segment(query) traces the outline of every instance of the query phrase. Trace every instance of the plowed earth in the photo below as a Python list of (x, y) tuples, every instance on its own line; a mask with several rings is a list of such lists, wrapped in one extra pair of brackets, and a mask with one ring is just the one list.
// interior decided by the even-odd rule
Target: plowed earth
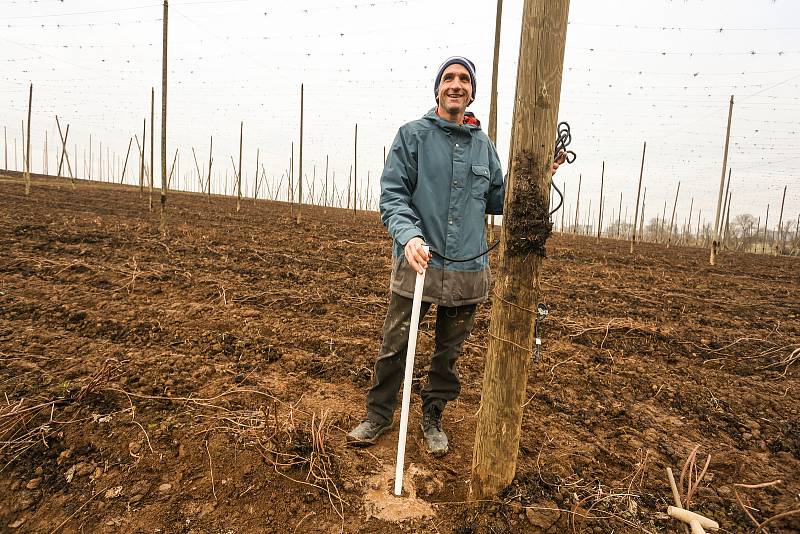
[[(726, 253), (710, 268), (705, 250), (642, 244), (630, 255), (628, 242), (553, 234), (540, 288), (551, 313), (544, 322), (542, 359), (531, 361), (516, 480), (494, 501), (467, 504), (475, 421), (480, 399), (491, 304), (483, 305), (459, 365), (464, 390), (444, 413), (453, 451), (442, 459), (428, 457), (421, 442), (419, 397), (413, 398), (407, 455), (407, 498), (391, 498), (397, 427), (366, 451), (345, 446), (345, 432), (362, 417), (388, 296), (390, 242), (376, 214), (304, 206), (301, 225), (294, 224), (287, 204), (247, 200), (236, 213), (234, 199), (169, 193), (169, 232), (163, 239), (158, 230), (158, 197), (152, 213), (136, 188), (78, 181), (74, 190), (67, 181), (35, 176), (30, 196), (26, 196), (19, 174), (0, 176), (0, 530), (20, 532), (399, 532), (499, 533), (504, 532), (683, 532), (664, 512), (673, 501), (664, 468), (672, 466), (677, 478), (695, 446), (697, 475), (711, 455), (706, 474), (693, 493), (690, 508), (719, 522), (723, 532), (752, 532), (757, 522), (800, 507), (800, 271), (798, 259)], [(433, 312), (423, 321), (414, 388), (423, 380), (433, 342)], [(799, 515), (787, 515), (767, 525), (770, 532), (800, 532)], [(735, 488), (734, 483), (782, 482), (757, 489)]]

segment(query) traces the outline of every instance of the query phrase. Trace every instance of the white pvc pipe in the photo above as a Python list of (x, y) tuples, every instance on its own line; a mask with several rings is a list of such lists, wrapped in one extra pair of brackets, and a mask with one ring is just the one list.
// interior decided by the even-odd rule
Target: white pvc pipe
[[(404, 380), (402, 393), (401, 414), (398, 443), (394, 491), (395, 496), (400, 496), (402, 493), (404, 462), (412, 384), (420, 312), (425, 275), (425, 269), (421, 274), (417, 273), (413, 300), (406, 359)], [(424, 246), (426, 256), (429, 252), (428, 245)]]

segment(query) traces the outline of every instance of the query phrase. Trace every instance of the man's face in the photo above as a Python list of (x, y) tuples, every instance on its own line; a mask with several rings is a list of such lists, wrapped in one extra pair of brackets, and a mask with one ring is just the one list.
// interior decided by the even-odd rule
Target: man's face
[(457, 64), (452, 64), (447, 67), (442, 75), (439, 87), (438, 98), (440, 107), (450, 115), (454, 115), (463, 114), (472, 99), (472, 91), (471, 78), (469, 72), (463, 65)]

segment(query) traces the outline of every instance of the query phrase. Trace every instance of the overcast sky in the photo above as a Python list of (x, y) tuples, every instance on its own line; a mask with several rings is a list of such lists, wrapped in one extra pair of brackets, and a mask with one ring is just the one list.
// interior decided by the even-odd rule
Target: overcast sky
[[(681, 184), (677, 219), (682, 225), (694, 197), (694, 215), (712, 219), (719, 187), (729, 97), (735, 95), (730, 150), (732, 214), (747, 212), (763, 217), (769, 203), (771, 225), (776, 224), (784, 185), (789, 185), (784, 220), (797, 220), (800, 206), (800, 6), (797, 0), (635, 1), (572, 0), (570, 8), (559, 119), (571, 123), (577, 162), (557, 172), (556, 183), (566, 183), (567, 206), (574, 209), (578, 178), (582, 173), (581, 205), (587, 206), (590, 195), (596, 210), (602, 164), (605, 160), (606, 214), (618, 209), (620, 193), (632, 213), (643, 142), (648, 141), (644, 175), (648, 218), (662, 212), (666, 201), (668, 217), (679, 180)], [(171, 0), (169, 22), (168, 154), (180, 149), (182, 175), (193, 169), (192, 146), (197, 150), (201, 168), (207, 164), (209, 136), (214, 135), (214, 168), (232, 175), (231, 155), (238, 157), (239, 121), (244, 121), (244, 187), (251, 194), (257, 148), (270, 180), (278, 181), (288, 167), (292, 140), (298, 157), (300, 85), (305, 85), (304, 172), (323, 177), (326, 154), (340, 189), (353, 162), (353, 129), (358, 122), (359, 180), (368, 176), (376, 192), (384, 152), (402, 123), (421, 117), (433, 104), (433, 76), (442, 59), (454, 54), (466, 55), (477, 64), (477, 100), (470, 108), (487, 128), (496, 2), (472, 0), (450, 3), (421, 0), (376, 0), (267, 2), (251, 0)], [(16, 137), (21, 168), (21, 123), (27, 113), (28, 83), (34, 84), (32, 125), (33, 171), (41, 171), (45, 132), (50, 143), (50, 171), (54, 168), (55, 115), (70, 126), (69, 151), (78, 150), (80, 171), (91, 133), (95, 160), (101, 143), (121, 160), (134, 133), (141, 139), (142, 120), (149, 117), (151, 86), (156, 88), (156, 140), (160, 139), (162, 3), (151, 0), (116, 2), (88, 0), (4, 0), (0, 22), (0, 124), (8, 129), (9, 167), (14, 168), (13, 141)], [(502, 161), (507, 161), (523, 0), (504, 1), (499, 71), (498, 146)]]

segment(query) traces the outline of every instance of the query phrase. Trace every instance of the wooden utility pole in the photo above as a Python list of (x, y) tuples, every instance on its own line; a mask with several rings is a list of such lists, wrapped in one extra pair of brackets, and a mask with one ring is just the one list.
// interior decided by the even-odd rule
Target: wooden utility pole
[[(154, 145), (155, 141), (154, 134), (154, 88), (151, 86), (151, 120), (150, 137), (151, 141), (150, 148), (150, 163), (148, 179), (149, 178), (149, 209), (152, 213), (153, 207), (153, 203), (154, 171)], [(166, 154), (164, 150), (162, 150), (162, 159), (163, 163), (162, 168), (162, 172), (166, 175)]]
[(782, 223), (786, 194), (788, 185), (787, 187), (785, 184), (782, 200), (779, 218), (778, 231), (778, 236), (777, 251), (779, 255), (784, 253), (783, 246), (783, 232)]
[(146, 134), (146, 119), (143, 119), (143, 136), (142, 145), (140, 148), (140, 178), (139, 182), (140, 194), (140, 199), (143, 194), (144, 186), (144, 176), (145, 156)]
[(31, 151), (31, 119), (32, 97), (32, 92), (33, 86), (31, 82), (29, 92), (29, 100), (28, 113), (26, 142), (25, 169), (25, 194), (30, 195), (31, 169), (30, 163)]
[(679, 180), (678, 186), (676, 192), (672, 215), (671, 214), (671, 219), (668, 236), (667, 248), (669, 248), (672, 240), (673, 232), (673, 228), (678, 198), (681, 184)]
[(259, 161), (260, 149), (257, 148), (257, 152), (255, 172), (254, 176), (255, 178), (253, 198), (254, 204), (257, 199), (259, 182)]
[[(328, 204), (328, 168), (329, 162), (328, 155), (326, 155), (325, 178), (325, 182), (324, 195), (325, 193), (324, 207), (327, 208)], [(385, 146), (384, 148), (384, 158), (385, 156)]]
[(632, 235), (630, 249), (630, 253), (633, 253), (636, 240), (637, 228), (639, 209), (640, 194), (642, 190), (642, 186), (643, 170), (645, 158), (646, 148), (646, 140), (643, 144), (643, 149), (641, 165), (640, 172), (640, 176), (638, 184), (637, 193), (637, 197), (635, 211), (634, 221), (632, 229)]
[(641, 217), (639, 221), (639, 231), (640, 241), (644, 241), (644, 222), (645, 218), (646, 196), (646, 186), (644, 189), (641, 208)]
[(56, 115), (56, 120), (57, 126), (62, 143), (62, 148), (61, 157), (59, 162), (57, 176), (60, 177), (64, 158), (66, 158), (68, 170), (74, 187), (74, 179), (77, 174), (77, 167), (75, 173), (73, 173), (70, 163), (69, 156), (66, 143), (68, 138), (69, 128), (69, 123), (63, 135), (61, 129), (59, 120)]
[[(161, 174), (160, 217), (160, 233), (165, 236), (167, 223), (166, 218), (167, 185), (166, 162), (167, 117), (167, 79), (168, 73), (167, 69), (168, 47), (168, 0), (164, 0), (163, 9), (163, 32), (162, 55), (162, 74), (161, 139)], [(151, 141), (151, 151), (153, 144)]]
[(722, 243), (724, 247), (728, 248), (729, 238), (729, 221), (731, 205), (732, 193), (728, 193), (727, 200), (727, 206), (725, 214), (725, 221), (723, 235)]
[(133, 139), (134, 138), (130, 138), (128, 147), (122, 171), (120, 181), (121, 185), (124, 181), (125, 174), (130, 151), (132, 145)]
[(491, 498), (510, 483), (514, 477), (518, 453), (528, 368), (534, 342), (533, 313), (538, 301), (540, 268), (545, 254), (545, 244), (552, 230), (548, 209), (553, 156), (551, 132), (556, 131), (561, 85), (569, 0), (526, 0), (524, 4), (510, 157), (511, 167), (508, 177), (498, 270), (493, 305), (480, 408), (478, 414), (472, 469), (470, 498), (475, 499)]
[(208, 169), (207, 186), (207, 190), (208, 200), (210, 203), (211, 197), (211, 183), (212, 169), (212, 165), (213, 157), (212, 159), (213, 149), (213, 136), (214, 135), (210, 136), (209, 159)]
[(580, 194), (582, 179), (582, 174), (579, 174), (579, 182), (576, 200), (575, 221), (573, 229), (573, 234), (577, 234), (579, 223), (579, 212)]
[[(497, 127), (497, 96), (498, 74), (499, 54), (503, 0), (497, 0), (493, 61), (492, 79), (491, 86), (490, 105), (488, 134), (492, 143), (496, 145)], [(494, 241), (495, 216), (490, 214), (490, 222), (488, 234), (489, 241)]]
[(709, 258), (710, 265), (716, 265), (716, 258), (719, 246), (719, 236), (721, 208), (723, 197), (723, 190), (725, 179), (725, 173), (727, 165), (727, 161), (729, 145), (733, 102), (734, 104), (733, 95), (730, 95), (729, 109), (723, 158), (723, 162), (717, 208), (715, 219), (714, 231)]
[(235, 178), (237, 183), (237, 198), (236, 211), (239, 212), (241, 207), (241, 197), (242, 167), (242, 158), (243, 136), (243, 120), (240, 123), (240, 133), (239, 156), (239, 160), (238, 169), (239, 170), (235, 169), (236, 174)]
[(301, 222), (301, 215), (303, 200), (303, 130), (304, 108), (304, 84), (301, 84), (301, 89), (300, 94), (301, 98), (300, 107), (300, 131), (299, 154), (299, 179), (298, 184), (299, 188), (298, 197), (299, 202), (295, 221), (298, 226)]
[(604, 201), (603, 197), (604, 189), (604, 160), (602, 163), (601, 182), (599, 212), (598, 222), (597, 241), (599, 243), (601, 237), (602, 229), (602, 225), (604, 206)]
[(354, 143), (354, 164), (353, 187), (353, 213), (355, 219), (357, 208), (357, 147), (358, 133), (357, 122), (355, 126)]
[(726, 216), (729, 198), (729, 190), (731, 178), (732, 169), (728, 168), (728, 173), (721, 214), (722, 218), (720, 222), (720, 235), (722, 238), (720, 241), (720, 247), (724, 246), (725, 242), (724, 231), (725, 216)]

